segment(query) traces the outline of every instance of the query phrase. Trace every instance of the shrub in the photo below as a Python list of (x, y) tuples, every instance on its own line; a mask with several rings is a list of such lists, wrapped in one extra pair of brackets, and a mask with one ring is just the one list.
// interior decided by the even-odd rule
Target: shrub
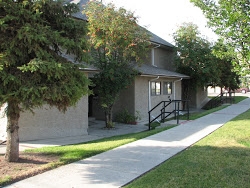
[(136, 115), (131, 114), (127, 109), (124, 109), (124, 110), (118, 113), (117, 114), (115, 119), (117, 122), (129, 124), (136, 124), (137, 120), (140, 120), (141, 119), (140, 114), (137, 110), (136, 113)]

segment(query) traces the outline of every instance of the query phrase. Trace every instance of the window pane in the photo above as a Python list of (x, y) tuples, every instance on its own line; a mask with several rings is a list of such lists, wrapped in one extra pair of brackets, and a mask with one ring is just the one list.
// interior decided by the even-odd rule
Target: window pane
[(151, 95), (156, 95), (155, 84), (155, 82), (151, 82)]
[(161, 82), (151, 82), (151, 93), (152, 97), (154, 95), (160, 95), (161, 93)]
[(172, 82), (164, 82), (163, 87), (163, 94), (166, 95), (172, 94)]
[(172, 94), (172, 82), (169, 82), (168, 85), (168, 94)]
[(161, 93), (161, 83), (160, 82), (156, 82), (156, 95), (160, 95)]

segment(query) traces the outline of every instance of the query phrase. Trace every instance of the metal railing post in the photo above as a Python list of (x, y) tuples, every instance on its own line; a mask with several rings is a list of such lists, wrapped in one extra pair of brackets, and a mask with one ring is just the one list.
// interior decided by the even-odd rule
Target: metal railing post
[(148, 112), (149, 116), (149, 121), (148, 126), (148, 130), (150, 130), (151, 120), (151, 112), (150, 111)]
[(174, 113), (174, 117), (176, 120), (176, 101), (174, 101), (175, 105)]
[(178, 108), (177, 113), (177, 126), (179, 123), (179, 104), (180, 102), (178, 100), (177, 110)]

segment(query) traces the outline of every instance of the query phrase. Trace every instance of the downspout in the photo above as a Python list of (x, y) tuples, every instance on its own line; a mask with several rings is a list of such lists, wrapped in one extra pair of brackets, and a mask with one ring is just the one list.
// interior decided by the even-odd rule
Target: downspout
[(183, 78), (180, 79), (173, 82), (174, 84), (173, 88), (174, 86), (174, 100), (176, 100), (176, 87), (175, 83), (181, 81), (182, 81)]
[(148, 87), (148, 111), (152, 110), (151, 109), (151, 82), (159, 79), (159, 76), (156, 77), (156, 78), (149, 80), (148, 84), (149, 82)]

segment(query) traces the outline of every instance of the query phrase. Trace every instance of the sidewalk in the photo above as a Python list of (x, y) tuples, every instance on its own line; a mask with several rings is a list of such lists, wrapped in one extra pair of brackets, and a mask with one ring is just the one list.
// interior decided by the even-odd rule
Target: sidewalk
[(58, 187), (62, 188), (95, 187), (109, 187), (121, 187), (165, 161), (174, 155), (180, 152), (219, 128), (228, 121), (240, 114), (246, 111), (250, 108), (250, 98), (249, 98), (237, 104), (234, 104), (224, 109), (195, 120), (186, 122), (176, 127), (148, 137), (120, 147), (74, 163), (67, 165), (58, 168), (30, 178), (15, 183), (6, 187), (17, 188), (25, 188), (29, 187), (36, 188), (42, 188), (46, 187), (51, 188)]
[[(88, 135), (80, 136), (68, 137), (49, 139), (38, 140), (21, 142), (19, 144), (19, 151), (23, 151), (26, 149), (30, 149), (43, 147), (48, 146), (56, 146), (74, 144), (86, 142), (112, 136), (125, 134), (132, 133), (140, 132), (148, 130), (148, 127), (143, 124), (133, 125), (132, 125), (117, 123), (116, 122), (115, 129), (106, 130), (102, 128), (106, 127), (105, 126), (105, 121), (91, 120), (89, 122), (89, 131), (88, 129), (89, 134)], [(6, 150), (6, 145), (0, 145), (0, 154), (5, 154)]]

